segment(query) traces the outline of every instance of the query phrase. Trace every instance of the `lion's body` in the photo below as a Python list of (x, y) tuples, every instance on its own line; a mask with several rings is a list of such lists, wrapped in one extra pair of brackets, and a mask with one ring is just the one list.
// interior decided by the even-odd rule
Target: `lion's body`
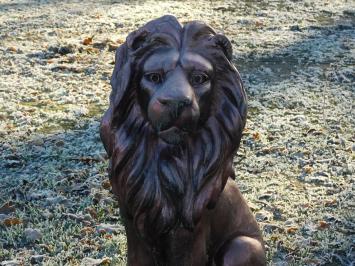
[[(258, 256), (248, 257), (248, 250), (239, 247), (234, 249), (232, 254), (227, 254), (229, 249), (228, 245), (237, 238), (241, 237), (253, 243), (250, 249), (254, 248), (255, 252), (249, 252), (249, 254), (261, 254), (263, 249), (261, 245), (262, 241), (259, 230), (254, 218), (234, 181), (229, 180), (226, 185), (214, 209), (206, 209), (195, 229), (191, 232), (183, 228), (177, 228), (165, 237), (160, 239), (158, 247), (155, 251), (165, 253), (159, 257), (164, 259), (159, 265), (179, 266), (184, 265), (198, 266), (205, 265), (263, 265), (264, 256)], [(156, 265), (154, 256), (148, 244), (136, 236), (134, 227), (132, 221), (127, 220), (127, 234), (131, 236), (128, 240), (128, 249), (135, 251), (128, 254), (128, 265)]]
[[(173, 16), (166, 16), (151, 22), (129, 35), (126, 42), (117, 50), (115, 69), (111, 80), (112, 88), (110, 107), (103, 118), (101, 126), (101, 137), (110, 158), (110, 179), (113, 191), (118, 197), (122, 215), (125, 222), (128, 242), (128, 265), (199, 265), (249, 265), (237, 263), (247, 260), (250, 265), (262, 264), (264, 257), (262, 241), (254, 218), (233, 181), (233, 156), (239, 145), (246, 118), (246, 98), (238, 72), (230, 62), (231, 56), (231, 45), (224, 36), (216, 35), (211, 28), (201, 22), (193, 22), (182, 27)], [(243, 256), (233, 257), (241, 251)], [(240, 251), (230, 253), (236, 248)]]

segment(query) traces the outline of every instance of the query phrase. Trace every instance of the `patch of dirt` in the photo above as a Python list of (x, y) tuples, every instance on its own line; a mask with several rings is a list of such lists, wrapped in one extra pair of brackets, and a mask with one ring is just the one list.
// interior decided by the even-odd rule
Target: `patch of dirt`
[(269, 265), (351, 265), (355, 262), (354, 249), (354, 181), (355, 123), (354, 108), (355, 6), (347, 0), (323, 1), (195, 1), (88, 1), (78, 3), (50, 1), (5, 1), (0, 2), (0, 259), (3, 265), (27, 265), (31, 264), (54, 265), (125, 265), (126, 244), (118, 208), (107, 181), (107, 161), (98, 133), (99, 120), (107, 106), (110, 89), (109, 80), (113, 69), (115, 48), (123, 42), (127, 34), (149, 20), (168, 13), (176, 15), (180, 21), (203, 20), (230, 38), (234, 49), (233, 61), (239, 69), (249, 97), (249, 115), (240, 150), (235, 158), (237, 182), (256, 216), (264, 235)]

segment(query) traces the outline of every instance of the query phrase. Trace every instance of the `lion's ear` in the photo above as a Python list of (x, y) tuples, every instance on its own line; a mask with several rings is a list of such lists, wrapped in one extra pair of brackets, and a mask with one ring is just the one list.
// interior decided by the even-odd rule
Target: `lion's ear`
[(213, 38), (215, 44), (222, 48), (223, 51), (228, 60), (230, 61), (232, 60), (232, 56), (233, 52), (231, 43), (227, 37), (225, 35), (221, 34), (216, 34)]
[(126, 43), (124, 43), (116, 50), (115, 61), (115, 65), (111, 79), (112, 91), (110, 97), (110, 104), (116, 106), (118, 105), (127, 87), (128, 87), (131, 73), (131, 64), (129, 59), (128, 50)]
[(147, 38), (150, 33), (144, 28), (146, 27), (143, 27), (139, 29), (135, 31), (134, 31), (128, 35), (126, 42), (129, 48), (132, 52), (136, 50), (141, 47), (145, 43)]
[(114, 105), (118, 106), (123, 95), (129, 85), (130, 80), (131, 76), (131, 70), (133, 57), (135, 52), (142, 46), (146, 39), (149, 34), (150, 33), (143, 28), (141, 28), (129, 34), (127, 38), (125, 43), (120, 46), (116, 51), (115, 60), (115, 65), (111, 80), (112, 92), (110, 99), (111, 103), (114, 103)]

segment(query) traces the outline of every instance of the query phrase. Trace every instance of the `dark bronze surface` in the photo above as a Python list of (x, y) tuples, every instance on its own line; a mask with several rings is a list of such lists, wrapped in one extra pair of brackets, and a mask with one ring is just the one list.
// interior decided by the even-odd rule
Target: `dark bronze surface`
[(232, 47), (228, 39), (203, 23), (195, 21), (182, 25), (172, 16), (165, 16), (150, 22), (130, 34), (124, 43), (117, 49), (115, 66), (111, 80), (112, 90), (109, 107), (102, 120), (100, 134), (106, 150), (110, 158), (110, 168), (109, 173), (113, 191), (118, 199), (127, 234), (128, 248), (128, 265), (265, 265), (263, 242), (256, 222), (234, 181), (233, 156), (238, 149), (246, 119), (246, 97), (239, 74), (231, 63)]

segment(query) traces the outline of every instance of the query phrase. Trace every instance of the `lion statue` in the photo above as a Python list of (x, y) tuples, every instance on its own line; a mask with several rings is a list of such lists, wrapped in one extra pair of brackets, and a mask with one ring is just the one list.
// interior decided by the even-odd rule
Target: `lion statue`
[(127, 264), (137, 266), (144, 265), (194, 266), (209, 265), (265, 265), (264, 244), (256, 221), (234, 181), (233, 157), (239, 146), (246, 119), (246, 95), (238, 72), (232, 64), (232, 46), (227, 38), (204, 23), (196, 21), (181, 25), (174, 16), (169, 15), (151, 21), (129, 35), (124, 43), (117, 49), (115, 65), (111, 81), (110, 105), (101, 122), (100, 135), (110, 160), (109, 173), (113, 193), (117, 196), (121, 213), (127, 236)]

